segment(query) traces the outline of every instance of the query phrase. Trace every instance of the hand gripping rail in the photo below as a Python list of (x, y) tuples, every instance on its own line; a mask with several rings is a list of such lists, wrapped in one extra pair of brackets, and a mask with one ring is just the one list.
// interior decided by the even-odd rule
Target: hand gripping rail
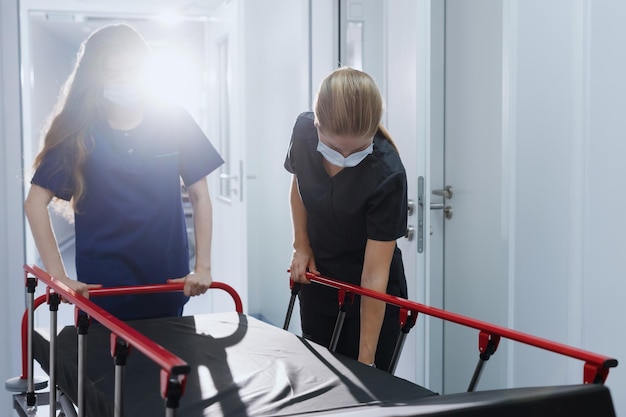
[[(345, 315), (345, 306), (346, 298), (350, 301), (355, 294), (377, 299), (400, 308), (401, 333), (398, 339), (388, 372), (394, 373), (403, 344), (406, 336), (415, 323), (418, 313), (424, 314), (435, 317), (479, 330), (479, 360), (469, 385), (468, 392), (473, 391), (478, 383), (484, 364), (496, 350), (501, 338), (505, 338), (576, 359), (584, 361), (583, 378), (583, 383), (604, 383), (609, 373), (609, 369), (618, 365), (618, 361), (612, 358), (510, 329), (404, 299), (326, 277), (307, 273), (307, 277), (311, 282), (331, 287), (338, 290), (339, 311), (336, 324), (329, 348), (331, 352), (335, 350)], [(291, 282), (291, 297), (283, 329), (288, 328), (295, 299), (300, 288), (300, 284)]]
[[(24, 265), (24, 274), (27, 293), (27, 308), (22, 319), (22, 375), (6, 382), (7, 389), (26, 393), (26, 405), (30, 410), (36, 407), (36, 399), (35, 390), (45, 388), (46, 383), (42, 381), (35, 382), (33, 375), (33, 348), (32, 341), (34, 310), (44, 302), (50, 304), (50, 393), (49, 400), (51, 417), (56, 415), (56, 382), (55, 367), (57, 320), (56, 314), (61, 297), (74, 305), (76, 309), (75, 319), (78, 335), (78, 391), (77, 400), (78, 416), (83, 417), (85, 411), (84, 384), (86, 336), (91, 316), (111, 331), (111, 353), (115, 360), (115, 417), (123, 415), (122, 404), (123, 369), (131, 345), (161, 367), (161, 394), (165, 400), (165, 416), (174, 417), (180, 400), (184, 392), (186, 377), (190, 371), (189, 365), (183, 360), (143, 335), (62, 283), (37, 266)], [(184, 283), (164, 284), (93, 289), (89, 291), (90, 297), (182, 291)], [(241, 298), (233, 288), (224, 283), (214, 282), (210, 287), (226, 291), (233, 299), (237, 313), (243, 313)], [(34, 295), (38, 279), (47, 285), (46, 294), (34, 299)]]

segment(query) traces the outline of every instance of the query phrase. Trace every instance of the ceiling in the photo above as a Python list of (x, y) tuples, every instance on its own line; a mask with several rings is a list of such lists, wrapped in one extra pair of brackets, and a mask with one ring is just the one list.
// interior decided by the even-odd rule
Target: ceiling
[[(38, 26), (46, 32), (71, 44), (78, 45), (93, 31), (107, 24), (123, 21), (133, 25), (149, 42), (160, 39), (167, 30), (173, 27), (173, 22), (161, 21), (169, 16), (159, 13), (163, 10), (158, 1), (148, 2), (141, 7), (141, 2), (133, 3), (135, 7), (131, 10), (123, 6), (129, 2), (108, 0), (106, 11), (101, 10), (97, 5), (98, 1), (93, 2), (93, 11), (45, 10), (35, 10), (29, 11), (29, 24)], [(177, 15), (170, 14), (169, 17), (187, 21), (208, 21), (212, 20), (211, 14), (219, 5), (228, 0), (203, 0), (199, 2), (178, 2)], [(160, 21), (164, 24), (154, 24)]]

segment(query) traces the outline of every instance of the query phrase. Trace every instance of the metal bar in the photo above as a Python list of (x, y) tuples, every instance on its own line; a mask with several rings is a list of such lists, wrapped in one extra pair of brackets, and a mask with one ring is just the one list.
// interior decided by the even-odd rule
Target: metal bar
[(283, 328), (284, 330), (288, 330), (296, 298), (299, 292), (301, 287), (301, 283), (295, 283), (292, 281), (290, 281), (291, 287), (291, 293), (290, 300), (287, 311)]
[(128, 343), (114, 334), (111, 334), (111, 351), (114, 358), (115, 371), (114, 404), (114, 417), (123, 417), (124, 398), (123, 397), (124, 373), (125, 367), (130, 349)]
[(285, 319), (283, 327), (284, 330), (288, 330), (288, 329), (292, 315), (293, 310), (295, 302), (296, 296), (292, 294), (290, 297), (290, 299)]
[(400, 355), (404, 345), (406, 339), (407, 333), (404, 332), (400, 332), (394, 350), (389, 367), (388, 372), (393, 375), (395, 372)]
[(393, 305), (401, 307), (469, 327), (483, 331), (495, 336), (499, 336), (525, 344), (584, 361), (605, 369), (616, 367), (618, 363), (616, 359), (545, 339), (537, 337), (521, 332), (439, 309), (398, 297), (378, 292), (340, 281), (325, 277), (307, 273), (307, 278), (313, 282), (331, 287), (340, 290), (347, 291), (381, 300)]
[(78, 352), (78, 392), (77, 397), (78, 417), (85, 417), (85, 408), (86, 402), (85, 402), (86, 358), (86, 340), (89, 322), (89, 319), (85, 312), (79, 311), (77, 314), (77, 321), (76, 325), (78, 333), (78, 344), (77, 348)]
[(345, 319), (346, 313), (342, 308), (338, 314), (336, 322), (330, 342), (329, 349), (331, 352), (335, 352)]
[[(123, 338), (126, 344), (133, 346), (160, 367), (162, 374), (168, 375), (174, 382), (174, 388), (162, 394), (166, 400), (166, 414), (175, 416), (180, 397), (183, 395), (186, 376), (190, 371), (190, 367), (187, 363), (87, 299), (37, 266), (24, 265), (25, 277), (29, 293), (27, 310), (22, 320), (22, 372), (27, 374), (30, 394), (25, 395), (33, 411), (36, 401), (34, 390), (32, 347), (33, 319), (35, 306), (34, 287), (38, 279), (48, 285), (48, 296), (50, 289), (70, 303), (75, 305), (80, 312), (77, 316), (78, 340), (78, 416), (84, 417), (85, 413), (84, 389), (86, 354), (86, 329), (89, 321), (88, 317), (92, 317), (118, 337)], [(107, 296), (129, 294), (144, 294), (162, 292), (183, 291), (184, 283), (170, 283), (146, 286), (131, 286), (90, 290), (89, 296)], [(243, 305), (237, 292), (227, 284), (214, 282), (210, 288), (221, 289), (227, 292), (233, 299), (237, 313), (243, 313)], [(116, 371), (116, 389), (121, 376)], [(37, 306), (41, 304), (43, 297), (38, 297)], [(55, 359), (51, 359), (51, 366), (54, 367)], [(55, 322), (51, 327), (56, 328), (56, 320), (52, 318)], [(117, 397), (121, 397), (121, 392), (116, 392)], [(27, 276), (31, 273), (35, 278)], [(60, 401), (65, 401), (64, 395)], [(57, 350), (51, 347), (51, 351)]]
[(78, 415), (80, 417), (85, 417), (85, 400), (84, 383), (85, 361), (85, 353), (84, 355), (85, 344), (84, 335), (79, 335), (78, 338), (78, 393), (77, 397)]
[(178, 408), (180, 399), (184, 391), (184, 386), (186, 382), (185, 377), (177, 377), (167, 373), (162, 370), (161, 373), (161, 380), (162, 396), (165, 400), (166, 416), (176, 417), (176, 409)]
[(390, 374), (394, 374), (401, 353), (406, 339), (406, 336), (415, 325), (418, 312), (410, 311), (405, 308), (400, 308), (399, 314), (400, 318), (401, 331), (397, 339), (389, 366), (388, 371)]
[(78, 417), (76, 410), (73, 403), (71, 401), (63, 392), (59, 392), (58, 398), (59, 398), (60, 409), (62, 410), (65, 416), (66, 417)]
[(471, 380), (469, 386), (467, 390), (467, 392), (473, 392), (475, 388), (476, 387), (481, 375), (483, 367), (486, 361), (481, 358), (480, 358), (477, 364)]
[(124, 365), (115, 364), (115, 382), (114, 405), (114, 417), (123, 417), (123, 379)]
[(93, 303), (61, 282), (57, 280), (40, 268), (36, 266), (24, 265), (25, 270), (31, 273), (51, 287), (66, 300), (76, 306), (113, 332), (131, 344), (137, 349), (162, 368), (175, 375), (185, 375), (190, 372), (190, 368), (188, 364), (180, 358), (129, 326), (106, 311)]
[[(28, 370), (29, 354), (28, 356), (29, 339), (30, 335), (29, 330), (29, 316), (30, 308), (27, 304), (27, 307), (23, 315), (22, 320), (21, 332), (22, 352), (22, 372), (21, 379), (27, 380), (28, 376)], [(34, 310), (46, 301), (47, 297), (46, 295), (41, 295), (34, 300), (33, 310)]]
[(33, 344), (34, 300), (34, 295), (37, 282), (35, 278), (31, 277), (26, 277), (27, 295), (27, 309), (28, 313), (27, 322), (27, 332), (28, 336), (27, 353), (28, 360), (27, 375), (27, 406), (32, 407), (36, 407), (36, 398), (34, 390), (34, 381), (33, 368), (34, 364), (33, 353)]
[(56, 408), (57, 404), (56, 391), (56, 372), (57, 328), (57, 320), (58, 314), (57, 314), (59, 302), (59, 298), (58, 294), (49, 294), (50, 324), (50, 340), (49, 363), (50, 389), (49, 412), (50, 417), (56, 417)]
[[(147, 294), (165, 292), (170, 292), (183, 291), (184, 283), (167, 283), (165, 284), (156, 284), (136, 286), (126, 286), (103, 288), (98, 288), (89, 290), (89, 297), (110, 296), (115, 296), (131, 294)], [(235, 310), (239, 313), (243, 313), (243, 305), (240, 297), (236, 291), (230, 285), (220, 282), (213, 282), (210, 287), (212, 289), (219, 289), (225, 291), (232, 297), (235, 304)]]

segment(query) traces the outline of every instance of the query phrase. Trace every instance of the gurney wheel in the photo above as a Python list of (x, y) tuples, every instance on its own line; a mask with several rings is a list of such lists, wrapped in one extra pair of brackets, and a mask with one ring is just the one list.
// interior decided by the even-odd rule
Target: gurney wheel
[[(28, 391), (28, 381), (26, 378), (18, 377), (8, 379), (5, 383), (5, 390), (12, 392), (24, 393)], [(48, 385), (48, 379), (44, 377), (34, 376), (34, 390), (37, 391), (46, 388)]]

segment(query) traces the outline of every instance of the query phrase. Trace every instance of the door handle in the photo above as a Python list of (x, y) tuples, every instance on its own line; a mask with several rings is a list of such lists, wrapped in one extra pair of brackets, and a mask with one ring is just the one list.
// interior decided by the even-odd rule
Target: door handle
[(407, 228), (407, 229), (404, 236), (408, 241), (412, 241), (414, 237), (415, 233), (415, 229), (413, 226), (409, 225)]
[(444, 214), (447, 219), (451, 219), (453, 215), (453, 210), (451, 206), (443, 204), (444, 203), (431, 203), (430, 208), (432, 210), (443, 210)]
[(435, 195), (441, 196), (448, 199), (451, 199), (453, 195), (453, 187), (449, 185), (448, 185), (443, 189), (432, 190), (432, 194)]
[(238, 176), (236, 175), (229, 175), (225, 173), (221, 173), (223, 174), (220, 174), (220, 179), (223, 180), (234, 180), (238, 179)]
[(407, 205), (408, 215), (409, 216), (413, 215), (415, 211), (415, 203), (412, 199), (408, 199)]
[[(221, 181), (229, 185), (225, 186), (229, 188), (229, 193), (239, 194), (240, 201), (243, 201), (243, 185), (244, 179), (243, 166), (243, 161), (240, 161), (239, 166), (239, 175), (231, 175), (227, 173), (221, 173), (219, 177)], [(230, 188), (230, 180), (239, 180), (239, 188)], [(255, 179), (257, 176), (249, 176), (248, 179)]]

